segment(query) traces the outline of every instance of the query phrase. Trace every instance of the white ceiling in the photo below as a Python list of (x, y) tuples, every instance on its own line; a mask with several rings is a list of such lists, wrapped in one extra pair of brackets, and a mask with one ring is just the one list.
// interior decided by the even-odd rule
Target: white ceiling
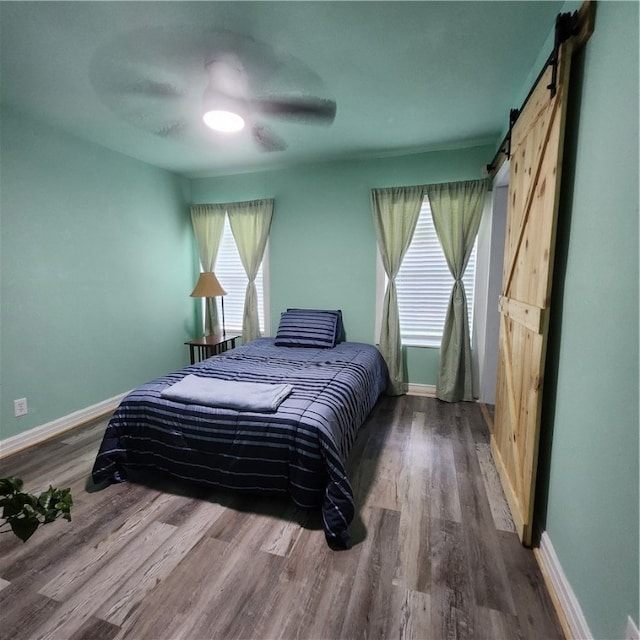
[[(3, 106), (54, 125), (74, 135), (160, 167), (189, 176), (216, 175), (320, 160), (426, 150), (470, 143), (497, 143), (517, 95), (559, 13), (563, 2), (342, 2), (4, 2), (0, 2), (0, 99)], [(221, 31), (230, 32), (231, 44), (242, 49), (244, 65), (253, 76), (255, 92), (264, 95), (294, 96), (308, 95), (336, 100), (337, 114), (330, 127), (264, 117), (261, 121), (288, 144), (286, 151), (260, 152), (247, 133), (225, 136), (209, 132), (200, 121), (201, 97), (208, 83), (204, 63), (208, 50), (221, 47)], [(139, 95), (126, 91), (153, 82), (172, 89), (169, 95)], [(117, 96), (107, 90), (120, 73), (125, 87)], [(189, 124), (177, 134), (167, 132), (178, 119)]]

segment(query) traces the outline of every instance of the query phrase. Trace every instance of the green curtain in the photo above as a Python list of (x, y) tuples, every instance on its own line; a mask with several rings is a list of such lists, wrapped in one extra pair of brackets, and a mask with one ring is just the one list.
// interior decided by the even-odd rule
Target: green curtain
[(424, 187), (400, 187), (372, 190), (372, 207), (379, 251), (388, 280), (383, 303), (379, 348), (387, 364), (389, 375), (389, 385), (386, 392), (390, 395), (401, 395), (407, 392), (408, 385), (405, 378), (395, 280), (414, 233), (424, 196)]
[[(226, 210), (226, 205), (212, 204), (196, 204), (191, 206), (191, 216), (193, 229), (197, 244), (202, 271), (213, 272), (222, 235)], [(205, 317), (205, 335), (217, 334), (221, 333), (216, 301), (216, 298), (206, 298)]]
[(269, 233), (274, 205), (274, 199), (264, 199), (230, 204), (226, 206), (231, 228), (241, 260), (249, 281), (247, 287), (244, 304), (242, 337), (244, 344), (260, 336), (257, 290), (255, 284), (255, 279), (263, 257)]
[(478, 230), (484, 205), (484, 201), (488, 186), (488, 180), (477, 180), (452, 183), (429, 185), (427, 191), (435, 228), (449, 268), (454, 280), (443, 331), (436, 396), (446, 402), (473, 401), (471, 349), (466, 292), (462, 281)]

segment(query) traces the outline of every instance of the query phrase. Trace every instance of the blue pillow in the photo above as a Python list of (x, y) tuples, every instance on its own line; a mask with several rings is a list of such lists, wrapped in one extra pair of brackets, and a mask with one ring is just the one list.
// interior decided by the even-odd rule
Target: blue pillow
[(333, 348), (337, 342), (338, 320), (338, 312), (292, 309), (282, 313), (275, 341), (276, 346), (326, 348)]
[(336, 315), (337, 319), (336, 326), (336, 335), (335, 344), (345, 341), (345, 334), (344, 330), (342, 314), (341, 310), (307, 309), (292, 308), (288, 308), (287, 311), (291, 311), (309, 313), (323, 313), (332, 314)]

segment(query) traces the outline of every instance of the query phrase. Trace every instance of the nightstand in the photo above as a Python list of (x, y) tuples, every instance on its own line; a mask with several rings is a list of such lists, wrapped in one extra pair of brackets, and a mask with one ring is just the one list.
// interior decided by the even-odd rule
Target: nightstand
[(235, 334), (228, 335), (214, 334), (183, 343), (189, 346), (191, 364), (198, 362), (215, 355), (218, 355), (236, 346), (236, 340), (242, 336)]

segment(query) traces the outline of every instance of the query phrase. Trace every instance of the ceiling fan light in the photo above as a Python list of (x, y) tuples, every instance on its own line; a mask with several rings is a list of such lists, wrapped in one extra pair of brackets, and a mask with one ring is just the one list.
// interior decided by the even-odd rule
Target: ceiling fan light
[(203, 121), (208, 127), (216, 131), (230, 133), (236, 132), (242, 130), (245, 125), (245, 121), (240, 115), (232, 111), (220, 110), (209, 110), (203, 116)]

